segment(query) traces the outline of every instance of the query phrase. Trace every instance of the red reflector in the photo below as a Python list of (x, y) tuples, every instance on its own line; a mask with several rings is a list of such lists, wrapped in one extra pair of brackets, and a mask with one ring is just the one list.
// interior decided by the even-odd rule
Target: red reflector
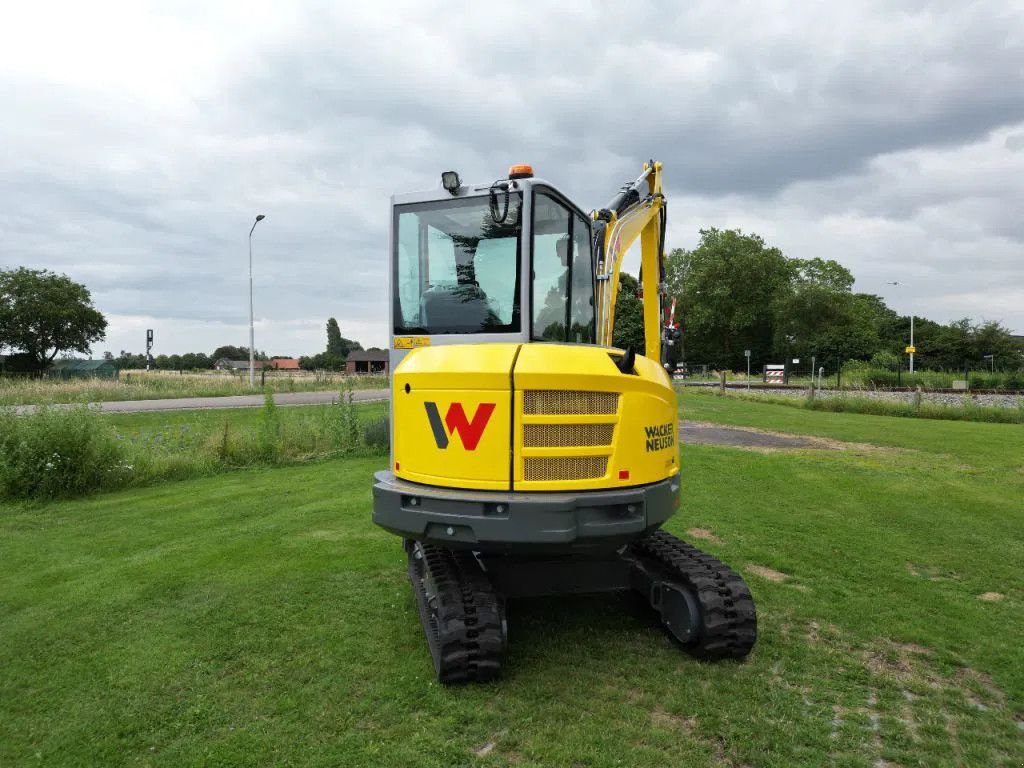
[(400, 469), (400, 464), (397, 460), (395, 463), (395, 471), (399, 471)]
[(621, 480), (628, 480), (630, 477), (630, 473), (628, 469), (623, 469), (618, 471), (618, 478)]

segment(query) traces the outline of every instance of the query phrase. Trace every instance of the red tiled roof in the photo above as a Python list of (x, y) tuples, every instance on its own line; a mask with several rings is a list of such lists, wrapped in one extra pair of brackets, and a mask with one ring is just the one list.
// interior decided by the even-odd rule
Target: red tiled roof
[(300, 370), (299, 360), (292, 358), (281, 358), (279, 359), (272, 359), (267, 363), (267, 367), (278, 370)]

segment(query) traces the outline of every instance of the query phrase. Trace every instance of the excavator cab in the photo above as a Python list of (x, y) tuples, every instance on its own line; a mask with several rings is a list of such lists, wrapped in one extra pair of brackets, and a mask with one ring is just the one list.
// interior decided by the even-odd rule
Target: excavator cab
[(392, 205), (391, 298), (394, 331), (393, 367), (415, 346), (473, 343), (551, 341), (590, 344), (595, 342), (595, 287), (591, 219), (549, 183), (533, 178), (529, 167), (519, 166), (509, 178), (487, 186), (455, 185), (430, 192), (396, 196)]
[[(375, 474), (373, 521), (405, 540), (410, 576), (439, 680), (449, 682), (487, 679), (497, 674), (505, 641), (504, 600), (535, 595), (640, 589), (676, 640), (708, 657), (746, 655), (754, 641), (754, 608), (742, 579), (724, 565), (658, 529), (678, 509), (679, 489), (676, 395), (661, 361), (661, 281), (665, 218), (659, 164), (651, 163), (604, 208), (589, 216), (527, 166), (514, 166), (507, 177), (491, 184), (464, 185), (454, 172), (443, 173), (441, 189), (393, 197), (390, 257), (392, 466)], [(646, 355), (610, 346), (621, 257), (633, 240), (642, 244)], [(702, 588), (687, 582), (696, 574), (706, 574), (727, 599), (736, 619), (707, 623)]]

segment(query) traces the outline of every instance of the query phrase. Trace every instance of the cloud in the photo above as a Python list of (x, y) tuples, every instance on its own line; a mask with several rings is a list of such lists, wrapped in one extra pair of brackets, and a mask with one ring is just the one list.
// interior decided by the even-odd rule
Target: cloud
[(902, 291), (885, 295), (895, 308), (943, 320), (966, 315), (999, 319), (1024, 332), (1019, 205), (1024, 154), (1024, 14), (1019, 4), (975, 3), (940, 9), (917, 3), (861, 3), (803, 9), (760, 3), (635, 3), (623, 14), (621, 5), (572, 2), (520, 10), (504, 5), (413, 2), (332, 9), (325, 5), (257, 3), (183, 6), (174, 14), (135, 3), (80, 10), (76, 6), (19, 8), (0, 31), (0, 95), (6, 107), (0, 131), (0, 264), (55, 268), (87, 283), (110, 320), (109, 349), (141, 349), (140, 327), (151, 327), (178, 352), (248, 342), (248, 230), (256, 213), (268, 215), (253, 234), (257, 346), (282, 355), (320, 351), (326, 317), (337, 316), (345, 334), (368, 344), (386, 344), (387, 200), (391, 193), (435, 186), (440, 169), (457, 168), (467, 180), (491, 181), (511, 163), (528, 161), (586, 208), (602, 206), (649, 156), (666, 163), (672, 245), (693, 245), (702, 226), (736, 226), (759, 233), (791, 255), (837, 257), (873, 292), (898, 279)]

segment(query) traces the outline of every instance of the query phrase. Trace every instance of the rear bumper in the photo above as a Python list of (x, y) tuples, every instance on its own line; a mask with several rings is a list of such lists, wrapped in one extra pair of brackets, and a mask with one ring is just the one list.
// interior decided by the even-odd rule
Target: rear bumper
[(455, 548), (467, 548), (489, 552), (600, 548), (617, 547), (659, 527), (678, 508), (679, 475), (654, 484), (632, 488), (571, 493), (518, 493), (475, 491), (434, 487), (397, 479), (391, 471), (376, 472), (373, 490), (373, 519), (376, 524), (399, 536)]

